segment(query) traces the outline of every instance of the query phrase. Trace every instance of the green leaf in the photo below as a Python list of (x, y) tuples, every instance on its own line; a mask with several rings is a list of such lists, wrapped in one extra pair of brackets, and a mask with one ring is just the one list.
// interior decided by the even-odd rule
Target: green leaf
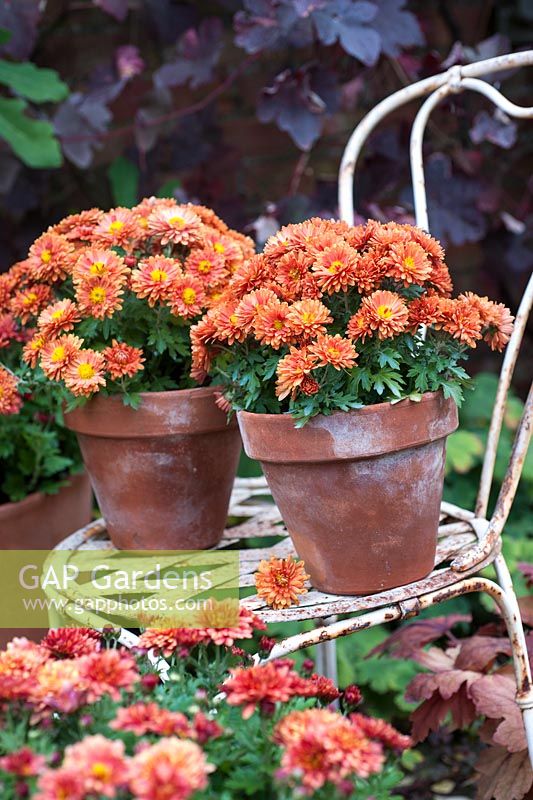
[(3, 45), (7, 43), (11, 38), (11, 32), (8, 30), (4, 28), (0, 28), (0, 45)]
[(31, 62), (17, 63), (0, 60), (0, 83), (8, 86), (12, 92), (37, 103), (46, 102), (58, 102), (66, 98), (69, 93), (69, 88), (60, 78), (55, 70), (38, 67)]
[(60, 147), (54, 133), (52, 125), (48, 122), (32, 119), (25, 114), (26, 104), (23, 100), (15, 99), (0, 98), (0, 138), (4, 139), (9, 143), (13, 150), (26, 165), (35, 168), (50, 168), (62, 166), (62, 157)]
[(165, 181), (158, 191), (156, 196), (159, 198), (175, 198), (175, 189), (181, 188), (182, 185), (179, 179), (174, 178)]
[(446, 465), (447, 471), (452, 471), (464, 474), (468, 472), (481, 461), (484, 449), (483, 442), (479, 436), (469, 431), (464, 430), (460, 430), (453, 433), (448, 437), (447, 446), (447, 460)]
[(133, 162), (122, 156), (120, 156), (112, 162), (108, 170), (108, 176), (111, 186), (114, 204), (120, 206), (130, 207), (137, 204), (139, 176), (139, 169)]

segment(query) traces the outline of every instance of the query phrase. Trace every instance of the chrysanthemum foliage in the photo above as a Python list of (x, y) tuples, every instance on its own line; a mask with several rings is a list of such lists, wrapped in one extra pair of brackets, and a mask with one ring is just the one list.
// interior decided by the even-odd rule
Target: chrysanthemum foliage
[(33, 332), (24, 349), (24, 360), (32, 367), (40, 367), (49, 380), (61, 383), (74, 398), (86, 398), (99, 391), (123, 395), (125, 402), (136, 405), (138, 392), (184, 388), (190, 385), (190, 325), (215, 303), (230, 276), (253, 252), (252, 240), (228, 228), (210, 209), (190, 204), (179, 206), (174, 200), (150, 198), (131, 209), (119, 207), (106, 212), (94, 209), (71, 215), (49, 229), (33, 243), (25, 260), (15, 265), (2, 279), (7, 293), (6, 305), (11, 314)]
[(494, 349), (501, 350), (508, 340), (513, 320), (506, 307), (470, 293), (451, 299), (452, 283), (440, 243), (419, 228), (395, 223), (382, 224), (372, 221), (352, 228), (343, 222), (316, 218), (299, 224), (286, 226), (268, 240), (263, 251), (238, 269), (221, 301), (192, 330), (194, 376), (198, 379), (210, 374), (223, 386), (228, 407), (266, 413), (290, 412), (300, 425), (313, 416), (409, 397), (417, 400), (423, 392), (440, 390), (459, 403), (468, 377), (460, 363), (482, 338)]

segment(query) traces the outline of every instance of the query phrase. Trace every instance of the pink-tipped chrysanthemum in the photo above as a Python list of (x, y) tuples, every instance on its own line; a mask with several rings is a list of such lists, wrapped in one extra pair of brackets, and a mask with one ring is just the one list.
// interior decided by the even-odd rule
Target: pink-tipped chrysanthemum
[(131, 760), (129, 787), (133, 795), (139, 800), (186, 800), (198, 791), (207, 787), (209, 773), (213, 769), (207, 761), (202, 749), (194, 742), (180, 739), (176, 737), (169, 737), (141, 750)]
[(177, 279), (183, 275), (180, 263), (177, 259), (168, 258), (161, 256), (152, 256), (140, 262), (138, 269), (134, 270), (131, 277), (131, 288), (138, 297), (147, 299), (149, 305), (153, 307), (158, 302), (167, 301), (171, 298)]
[(17, 384), (17, 380), (15, 376), (4, 368), (0, 366), (0, 415), (10, 415), (18, 413), (22, 407), (23, 401), (21, 396), (18, 391)]
[(74, 302), (69, 299), (65, 299), (56, 302), (45, 308), (39, 315), (37, 322), (39, 333), (46, 338), (56, 337), (61, 333), (71, 331), (76, 323), (81, 320), (79, 310)]
[(277, 371), (276, 396), (281, 400), (289, 395), (294, 393), (302, 384), (305, 379), (317, 365), (317, 359), (315, 355), (311, 354), (307, 348), (301, 348), (291, 347), (290, 352), (279, 361)]
[(204, 286), (201, 280), (197, 276), (186, 273), (175, 281), (169, 300), (171, 310), (174, 315), (189, 318), (197, 316), (201, 314), (205, 305), (206, 299)]
[(349, 369), (354, 366), (357, 355), (358, 355), (353, 344), (350, 340), (338, 335), (326, 335), (318, 337), (316, 341), (311, 344), (309, 348), (309, 352), (317, 357), (317, 366), (324, 366), (332, 365), (336, 370), (345, 369)]
[(83, 340), (72, 334), (66, 334), (54, 339), (49, 340), (42, 348), (40, 352), (41, 361), (40, 361), (43, 371), (48, 378), (57, 381), (63, 378), (67, 370), (78, 355), (83, 345)]
[(79, 256), (73, 268), (73, 282), (76, 285), (97, 279), (102, 279), (106, 278), (122, 287), (125, 283), (130, 272), (130, 269), (126, 265), (123, 258), (111, 250), (107, 249), (91, 248), (89, 249), (84, 249)]
[(36, 280), (52, 283), (64, 279), (72, 270), (74, 255), (74, 246), (64, 237), (54, 233), (44, 233), (30, 246), (27, 263), (32, 275)]
[(155, 207), (148, 217), (148, 232), (159, 240), (163, 246), (167, 244), (190, 246), (200, 240), (202, 229), (202, 223), (199, 216), (185, 205), (169, 207)]
[(89, 396), (95, 392), (99, 391), (99, 388), (106, 385), (104, 374), (105, 368), (105, 361), (103, 355), (96, 351), (90, 349), (86, 349), (79, 352), (73, 362), (66, 371), (64, 378), (65, 384), (70, 391), (76, 396)]

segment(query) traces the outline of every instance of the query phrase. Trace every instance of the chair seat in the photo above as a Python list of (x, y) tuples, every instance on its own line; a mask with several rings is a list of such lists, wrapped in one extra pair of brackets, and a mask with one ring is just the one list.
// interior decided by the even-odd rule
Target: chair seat
[[(422, 580), (376, 594), (364, 596), (331, 595), (318, 591), (309, 586), (308, 593), (302, 596), (299, 605), (287, 609), (275, 610), (266, 605), (262, 599), (252, 594), (242, 600), (241, 604), (252, 610), (266, 622), (271, 622), (322, 619), (336, 615), (365, 612), (411, 599), (453, 585), (491, 563), (497, 555), (496, 551), (469, 570), (455, 572), (448, 563), (472, 549), (479, 541), (475, 531), (484, 531), (488, 524), (487, 520), (476, 517), (471, 511), (442, 502), (435, 567), (432, 573)], [(247, 592), (254, 587), (254, 575), (261, 560), (273, 556), (281, 558), (296, 554), (265, 480), (265, 478), (236, 479), (230, 505), (228, 525), (218, 548), (232, 547), (240, 552), (240, 587)], [(102, 520), (97, 520), (64, 540), (55, 548), (61, 550), (94, 549), (113, 549)], [(247, 546), (247, 539), (270, 539), (268, 546)]]

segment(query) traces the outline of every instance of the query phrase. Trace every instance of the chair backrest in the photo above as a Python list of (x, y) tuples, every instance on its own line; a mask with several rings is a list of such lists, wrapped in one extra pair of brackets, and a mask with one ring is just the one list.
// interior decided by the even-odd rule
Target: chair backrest
[[(519, 118), (533, 118), (533, 108), (525, 108), (512, 103), (490, 84), (478, 77), (533, 64), (533, 49), (481, 61), (463, 66), (454, 66), (444, 72), (412, 84), (385, 98), (364, 117), (353, 132), (345, 148), (339, 172), (339, 206), (341, 218), (350, 224), (354, 223), (354, 173), (361, 151), (370, 134), (383, 119), (394, 110), (416, 99), (429, 95), (419, 109), (412, 127), (410, 145), (411, 176), (413, 188), (416, 224), (429, 233), (429, 225), (423, 161), (423, 137), (430, 113), (446, 96), (469, 90), (484, 95), (509, 116)], [(504, 356), (489, 432), (476, 505), (476, 516), (486, 516), (507, 396), (527, 321), (533, 302), (533, 274), (527, 286), (517, 313), (513, 331)], [(494, 511), (491, 527), (501, 530), (508, 516), (517, 488), (530, 439), (533, 422), (533, 387), (532, 383), (515, 439), (509, 464)]]

